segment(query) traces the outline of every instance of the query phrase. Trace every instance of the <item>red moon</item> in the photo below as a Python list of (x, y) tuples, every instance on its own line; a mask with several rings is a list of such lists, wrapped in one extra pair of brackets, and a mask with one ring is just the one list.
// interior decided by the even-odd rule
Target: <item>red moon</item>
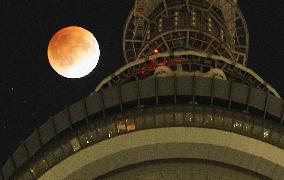
[(69, 78), (80, 78), (85, 76), (89, 74), (96, 66), (98, 62), (100, 54), (100, 51), (98, 43), (96, 39), (91, 32), (83, 28), (75, 26), (71, 26), (62, 29), (55, 33), (51, 39), (48, 46), (48, 59), (50, 64), (55, 71), (62, 76)]

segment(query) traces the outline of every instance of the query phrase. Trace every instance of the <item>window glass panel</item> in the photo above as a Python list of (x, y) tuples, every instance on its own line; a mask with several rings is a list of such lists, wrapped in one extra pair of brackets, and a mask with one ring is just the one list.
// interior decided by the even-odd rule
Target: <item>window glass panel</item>
[(159, 107), (158, 106), (155, 110), (155, 114), (156, 126), (159, 127), (164, 127), (165, 125), (163, 112), (163, 108)]
[(57, 160), (58, 159), (54, 159), (56, 158), (53, 153), (48, 153), (45, 155), (46, 157), (47, 162), (50, 167), (56, 164)]
[(86, 131), (86, 132), (79, 135), (80, 144), (84, 147), (88, 146), (91, 142), (91, 139), (90, 139), (88, 131)]
[(275, 127), (272, 131), (271, 134), (270, 141), (277, 145), (279, 143), (280, 135), (280, 129), (279, 129)]
[(189, 107), (185, 107), (184, 112), (184, 125), (187, 126), (193, 126), (194, 122), (194, 117), (193, 110), (192, 106), (187, 106)]
[(168, 126), (173, 126), (174, 124), (174, 119), (173, 108), (171, 107), (166, 107), (164, 110), (164, 115), (165, 125)]
[(92, 126), (89, 131), (88, 133), (89, 135), (90, 143), (92, 144), (100, 140), (98, 135), (97, 128), (94, 126)]
[(125, 116), (121, 114), (118, 114), (115, 118), (114, 116), (115, 123), (117, 134), (121, 134), (125, 133), (127, 129), (126, 128), (125, 120)]
[(29, 171), (31, 170), (26, 170), (24, 174), (23, 175), (24, 180), (29, 180), (34, 179), (32, 176), (31, 172)]
[(254, 120), (254, 124), (252, 130), (252, 136), (262, 139), (263, 139), (264, 132), (263, 131), (263, 126), (262, 126), (260, 121), (259, 120), (255, 118)]
[(133, 118), (131, 117), (132, 118), (128, 118), (127, 117), (126, 122), (127, 131), (134, 131), (136, 128), (136, 126)]
[(168, 127), (174, 126), (174, 117), (172, 112), (168, 113), (167, 112), (164, 116), (165, 121), (165, 125)]
[(155, 127), (155, 123), (154, 116), (149, 114), (145, 116), (145, 128), (151, 128)]
[(24, 171), (21, 175), (19, 175), (14, 179), (21, 180), (30, 180), (34, 179), (30, 173), (29, 171), (25, 170)]
[(124, 120), (117, 121), (117, 125), (116, 123), (118, 133), (125, 133), (127, 130), (127, 128)]
[(192, 126), (194, 123), (194, 116), (192, 112), (185, 112), (184, 117), (185, 115), (185, 125), (188, 126)]
[(29, 168), (29, 170), (30, 174), (34, 177), (36, 177), (36, 173), (33, 168)]
[(237, 119), (234, 119), (233, 126), (233, 130), (234, 132), (241, 133), (242, 132), (243, 124), (242, 122)]
[(271, 134), (271, 130), (266, 128), (264, 128), (263, 132), (263, 136), (265, 139), (269, 139), (269, 138)]
[(284, 134), (282, 133), (280, 138), (279, 145), (281, 148), (284, 148)]
[(108, 132), (108, 136), (109, 138), (115, 136), (116, 134), (116, 124), (113, 122), (109, 123), (108, 124), (106, 127)]
[(239, 113), (235, 113), (233, 117), (233, 123), (232, 128), (234, 129), (232, 129), (234, 132), (241, 133), (243, 128), (243, 123), (242, 118), (243, 118), (241, 114)]
[(205, 108), (204, 111), (204, 121), (203, 125), (206, 127), (212, 127), (214, 122), (214, 118), (213, 114), (214, 114), (213, 110), (210, 108)]
[(73, 149), (71, 145), (68, 143), (63, 144), (61, 145), (63, 149), (65, 154), (68, 156), (73, 153)]
[(252, 125), (250, 123), (246, 122), (244, 124), (243, 122), (243, 127), (242, 131), (243, 129), (243, 134), (249, 135), (251, 133)]
[(79, 141), (77, 137), (76, 137), (72, 139), (71, 138), (70, 143), (71, 145), (74, 152), (75, 152), (81, 149), (81, 146)]
[(136, 116), (135, 119), (136, 124), (136, 128), (141, 130), (145, 128), (145, 121), (144, 116)]
[(61, 148), (59, 147), (57, 147), (53, 152), (54, 156), (56, 157), (57, 161), (64, 159), (65, 155), (65, 154)]
[(215, 111), (214, 126), (215, 128), (222, 129), (224, 128), (224, 115), (222, 110), (220, 109), (216, 109)]
[(164, 127), (165, 125), (164, 119), (164, 115), (162, 114), (158, 114), (154, 117), (156, 118), (156, 126), (159, 127)]
[(154, 112), (152, 108), (150, 109), (146, 109), (145, 112), (146, 116), (145, 117), (145, 127), (147, 128), (151, 128), (155, 127), (155, 123), (154, 116), (153, 117)]
[(99, 135), (99, 137), (101, 140), (104, 139), (108, 138), (109, 136), (108, 132), (106, 128), (107, 127), (105, 127), (101, 125), (102, 126), (98, 126), (97, 130)]
[(223, 121), (224, 119), (223, 123), (224, 121), (223, 126), (223, 128), (221, 129), (228, 130), (230, 131), (232, 127), (233, 121), (232, 116), (232, 112), (228, 111), (223, 111), (224, 116)]
[(164, 127), (165, 125), (164, 119), (163, 108), (161, 107), (157, 107), (155, 110), (155, 117), (156, 123), (156, 127)]
[(35, 177), (39, 177), (41, 174), (47, 170), (48, 170), (48, 165), (46, 160), (42, 158), (40, 159), (33, 163), (33, 164), (30, 169), (30, 170)]
[[(25, 180), (25, 179), (23, 175), (17, 175), (15, 178), (18, 180)], [(0, 178), (1, 180), (3, 179), (1, 178)]]
[(203, 125), (203, 120), (204, 122), (203, 116), (203, 112), (201, 108), (200, 107), (196, 107), (196, 109), (194, 117), (194, 122), (195, 126), (197, 126), (202, 127)]
[(142, 130), (140, 129), (145, 129), (145, 123), (144, 114), (143, 110), (138, 110), (135, 112), (135, 116), (136, 128)]
[(263, 138), (267, 141), (269, 141), (271, 137), (273, 128), (272, 122), (270, 121), (266, 121), (266, 120), (262, 123), (264, 123), (263, 136)]

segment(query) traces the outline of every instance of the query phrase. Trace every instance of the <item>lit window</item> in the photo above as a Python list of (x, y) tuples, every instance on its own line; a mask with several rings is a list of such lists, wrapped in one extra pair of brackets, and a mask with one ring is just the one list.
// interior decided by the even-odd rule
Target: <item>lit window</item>
[(107, 135), (109, 138), (115, 135), (117, 131), (117, 127), (116, 129), (117, 124), (113, 122), (114, 123), (112, 123), (108, 125), (107, 124), (105, 131), (106, 129), (108, 134)]
[(222, 41), (224, 41), (224, 32), (222, 28), (220, 31), (220, 36)]
[(30, 171), (35, 177), (35, 173), (33, 169), (31, 168), (30, 167)]
[(178, 26), (179, 22), (179, 12), (176, 11), (174, 15), (174, 25), (177, 26)]
[(134, 122), (128, 119), (126, 119), (127, 129), (127, 131), (134, 131), (135, 130), (135, 126)]
[(183, 116), (183, 114), (181, 113), (175, 113), (175, 119), (178, 120), (182, 120)]
[(239, 122), (235, 122), (233, 126), (234, 128), (238, 128), (242, 127), (242, 124)]
[(126, 131), (126, 126), (124, 122), (118, 122), (116, 126), (117, 126), (117, 128), (118, 132), (122, 131)]
[(270, 135), (270, 131), (268, 129), (264, 129), (264, 138), (266, 138)]
[(46, 160), (44, 159), (43, 158), (41, 165), (43, 167), (47, 170), (48, 168), (48, 164)]
[(206, 116), (205, 123), (210, 124), (212, 121), (213, 123), (213, 115), (211, 114), (207, 114)]
[(189, 121), (190, 123), (193, 119), (193, 114), (189, 112), (185, 113), (185, 120)]
[(149, 39), (150, 41), (151, 35), (151, 31), (149, 30), (148, 29), (146, 34), (148, 34), (146, 36), (148, 41)]
[(246, 123), (246, 125), (245, 123), (243, 130), (244, 128), (244, 131), (248, 132), (250, 129), (250, 125)]
[(80, 144), (77, 138), (72, 138), (74, 139), (70, 140), (70, 143), (72, 147), (74, 152), (77, 151), (81, 148)]
[(160, 33), (163, 29), (163, 19), (161, 17), (158, 22), (158, 30)]
[(196, 24), (196, 12), (194, 11), (193, 10), (191, 14), (192, 16), (192, 25), (195, 26)]
[(212, 21), (211, 17), (208, 17), (208, 31), (211, 32), (212, 32)]
[(87, 144), (89, 144), (89, 141), (87, 135), (85, 138)]

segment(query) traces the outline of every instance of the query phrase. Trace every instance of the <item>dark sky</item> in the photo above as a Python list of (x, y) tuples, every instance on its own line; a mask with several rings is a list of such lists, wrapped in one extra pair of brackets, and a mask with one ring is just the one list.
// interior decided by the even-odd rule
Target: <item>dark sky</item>
[[(34, 129), (42, 124), (51, 116), (85, 96), (95, 89), (96, 85), (105, 77), (124, 64), (122, 56), (122, 35), (124, 24), (134, 1), (130, 0), (0, 0), (0, 107), (0, 168), (7, 157), (11, 154), (24, 138), (28, 137)], [(283, 40), (284, 9), (283, 0), (258, 0), (252, 1), (240, 0), (239, 4), (247, 20), (251, 38), (251, 47), (249, 57), (249, 67), (251, 68), (278, 90), (280, 94), (284, 96), (284, 49), (282, 44)], [(100, 44), (101, 56), (98, 66), (91, 74), (81, 79), (67, 79), (60, 76), (49, 66), (46, 53), (49, 41), (53, 34), (60, 29), (71, 25), (76, 25), (86, 28), (94, 34)]]

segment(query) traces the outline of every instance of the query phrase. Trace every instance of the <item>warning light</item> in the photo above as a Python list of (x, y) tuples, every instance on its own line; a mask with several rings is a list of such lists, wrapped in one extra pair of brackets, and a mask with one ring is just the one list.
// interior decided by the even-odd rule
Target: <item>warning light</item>
[(156, 48), (154, 51), (155, 54), (158, 54), (159, 52), (158, 48), (157, 50)]

